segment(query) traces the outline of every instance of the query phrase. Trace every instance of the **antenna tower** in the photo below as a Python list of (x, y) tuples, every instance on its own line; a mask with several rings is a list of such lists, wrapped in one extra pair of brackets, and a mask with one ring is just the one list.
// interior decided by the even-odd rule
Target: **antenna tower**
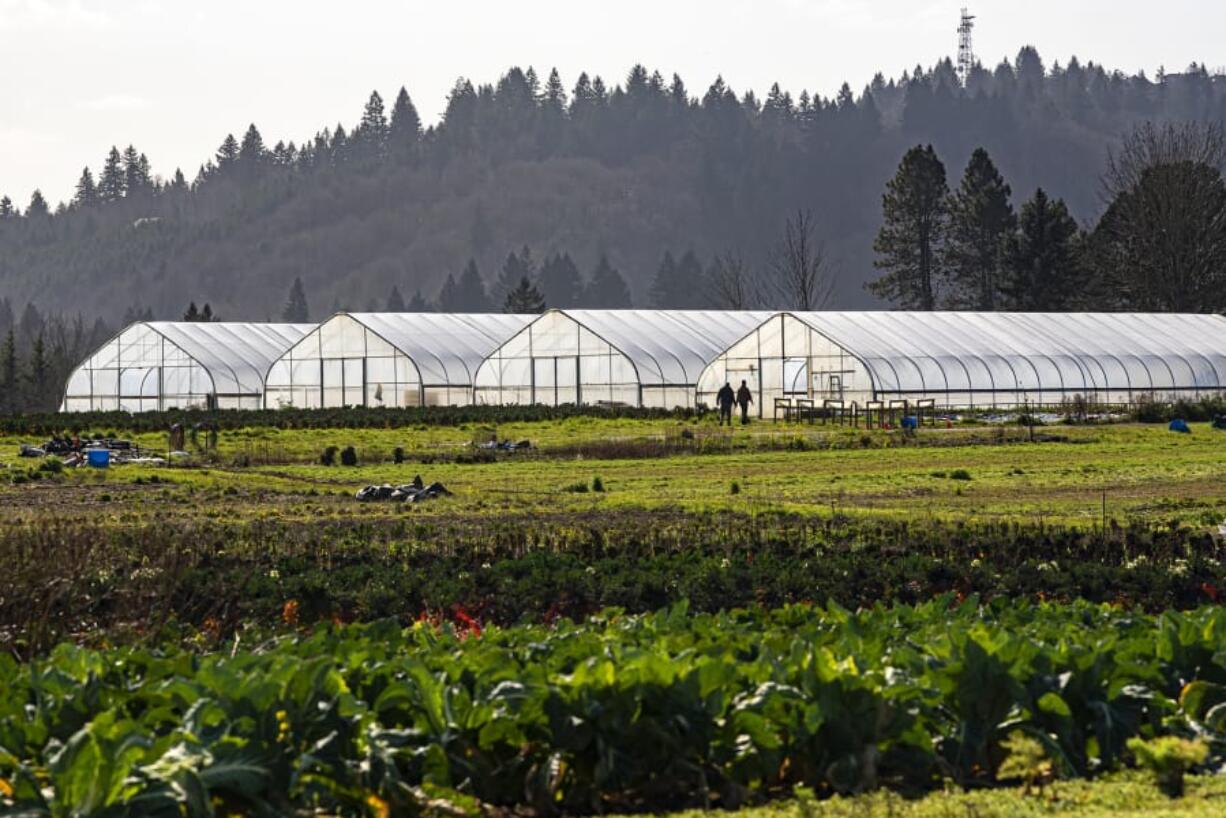
[(975, 61), (972, 44), (972, 32), (974, 24), (975, 16), (968, 13), (968, 9), (964, 7), (961, 11), (961, 18), (958, 30), (959, 38), (957, 68), (957, 75), (964, 86)]

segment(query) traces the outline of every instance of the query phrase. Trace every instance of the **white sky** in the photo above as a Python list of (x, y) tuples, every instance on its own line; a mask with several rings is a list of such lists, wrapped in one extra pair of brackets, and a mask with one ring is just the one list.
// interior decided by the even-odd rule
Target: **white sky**
[(964, 1), (978, 17), (974, 45), (982, 62), (994, 64), (1027, 43), (1037, 46), (1047, 64), (1074, 55), (1128, 71), (1180, 70), (1191, 61), (1226, 66), (1226, 0), (1169, 0), (1157, 6), (1135, 0), (601, 0), (456, 1), (407, 0), (0, 0), (0, 189), (23, 207), (37, 186), (54, 202), (69, 197), (83, 165), (97, 172), (109, 145), (135, 143), (164, 177), (181, 165), (190, 179), (229, 131), (238, 135), (254, 120), (270, 145), (283, 138), (301, 142), (322, 126), (355, 122), (370, 91), (377, 88), (387, 101), (405, 84), (427, 124), (438, 120), (448, 90), (459, 75), (491, 83), (510, 65), (534, 65), (543, 77), (557, 65), (569, 90), (581, 69), (619, 83), (634, 62), (681, 75), (696, 96), (720, 73), (738, 93), (751, 88), (762, 95), (774, 80), (797, 96), (803, 87), (830, 96), (847, 79), (858, 92), (878, 69), (890, 76), (954, 53), (959, 8)]

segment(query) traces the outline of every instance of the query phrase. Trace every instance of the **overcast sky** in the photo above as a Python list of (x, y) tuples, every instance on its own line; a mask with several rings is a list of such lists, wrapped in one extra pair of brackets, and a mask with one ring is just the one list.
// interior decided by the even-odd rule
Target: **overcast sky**
[(135, 143), (164, 177), (180, 165), (190, 178), (229, 131), (238, 135), (254, 120), (270, 145), (280, 138), (301, 141), (326, 124), (353, 124), (372, 88), (389, 100), (405, 84), (426, 123), (435, 122), (443, 110), (447, 91), (460, 74), (480, 83), (493, 82), (509, 65), (535, 66), (542, 77), (556, 65), (569, 89), (582, 69), (618, 83), (635, 61), (683, 77), (693, 94), (700, 94), (721, 73), (738, 94), (750, 88), (761, 94), (776, 80), (795, 95), (805, 88), (830, 96), (846, 79), (858, 92), (878, 69), (891, 76), (955, 53), (959, 7), (967, 1), (976, 15), (975, 47), (981, 61), (994, 64), (1027, 43), (1037, 46), (1046, 63), (1075, 55), (1128, 71), (1180, 70), (1191, 61), (1226, 66), (1226, 0), (1168, 0), (1158, 5), (1138, 0), (947, 0), (600, 0), (582, 3), (551, 0), (440, 2), (428, 0), (0, 0), (0, 188), (23, 207), (37, 186), (54, 202), (69, 197), (83, 165), (97, 172), (108, 146)]

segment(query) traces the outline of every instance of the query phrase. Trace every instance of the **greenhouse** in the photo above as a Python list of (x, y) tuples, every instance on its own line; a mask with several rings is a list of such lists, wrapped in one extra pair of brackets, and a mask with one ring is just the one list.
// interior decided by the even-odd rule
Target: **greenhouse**
[(471, 403), (474, 372), (491, 351), (529, 323), (536, 316), (501, 314), (387, 313), (338, 313), (314, 328), (267, 367), (265, 405), (269, 408), (288, 406), (307, 408), (352, 406), (403, 407), (430, 405), (467, 405)]
[(754, 392), (760, 417), (773, 413), (776, 403), (847, 407), (925, 401), (944, 408), (987, 408), (1053, 405), (1076, 399), (1102, 404), (1128, 404), (1142, 398), (1197, 397), (1226, 391), (1226, 317), (1194, 314), (898, 312), (780, 312), (760, 324), (715, 357), (699, 379), (697, 400), (711, 404), (723, 383), (746, 381)]
[(673, 311), (665, 310), (548, 310), (492, 352), (476, 373), (475, 398), (477, 404), (578, 404), (669, 408), (694, 406), (696, 379), (710, 361), (769, 317), (769, 312)]
[(270, 364), (313, 328), (309, 325), (214, 322), (140, 322), (130, 325), (96, 351), (70, 374), (61, 408), (66, 411), (119, 410), (134, 412), (180, 408), (234, 408), (255, 409), (263, 406), (264, 375)]

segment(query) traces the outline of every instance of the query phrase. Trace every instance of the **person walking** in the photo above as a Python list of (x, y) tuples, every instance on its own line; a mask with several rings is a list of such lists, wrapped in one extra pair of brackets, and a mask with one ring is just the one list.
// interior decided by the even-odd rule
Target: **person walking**
[(724, 426), (726, 421), (728, 426), (732, 426), (732, 411), (735, 400), (735, 394), (729, 382), (726, 382), (717, 394), (716, 398), (717, 406), (719, 413), (719, 425)]
[(743, 380), (736, 394), (736, 400), (741, 409), (741, 423), (744, 425), (749, 423), (748, 409), (753, 400), (752, 394), (745, 380)]

